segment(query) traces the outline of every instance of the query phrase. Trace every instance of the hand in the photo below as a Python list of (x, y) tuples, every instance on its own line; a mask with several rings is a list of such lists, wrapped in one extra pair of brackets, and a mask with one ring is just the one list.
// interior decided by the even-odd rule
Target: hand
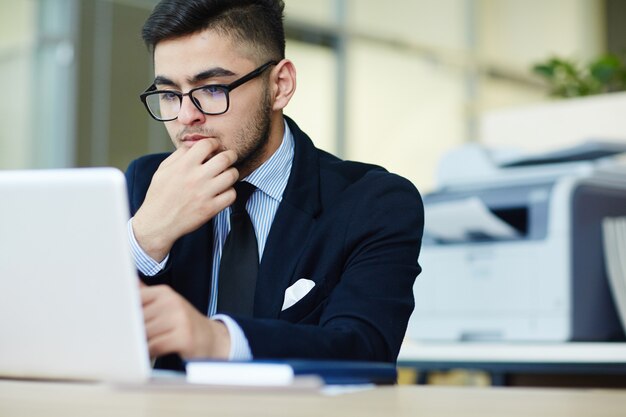
[(161, 262), (169, 252), (175, 241), (182, 236), (195, 230), (215, 216), (220, 211), (233, 203), (235, 199), (235, 192), (232, 187), (239, 177), (237, 169), (231, 166), (236, 162), (236, 154), (233, 150), (220, 151), (219, 142), (213, 139), (206, 139), (200, 141), (190, 148), (182, 147), (178, 149), (162, 162), (153, 177), (144, 202), (133, 218), (132, 225), (136, 240), (145, 252), (156, 261)]
[(230, 350), (230, 337), (226, 326), (219, 321), (211, 320), (199, 312), (181, 296), (167, 285), (152, 286), (140, 285), (140, 291), (149, 351), (152, 358), (171, 353), (177, 353), (185, 359), (198, 358), (205, 358), (228, 359)]

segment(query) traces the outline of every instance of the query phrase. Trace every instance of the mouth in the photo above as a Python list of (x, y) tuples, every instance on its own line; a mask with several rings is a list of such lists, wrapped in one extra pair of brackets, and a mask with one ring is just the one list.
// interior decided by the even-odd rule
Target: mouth
[(181, 144), (183, 144), (187, 146), (191, 146), (196, 143), (202, 140), (208, 139), (211, 137), (198, 134), (189, 134), (191, 135), (186, 135), (181, 138)]

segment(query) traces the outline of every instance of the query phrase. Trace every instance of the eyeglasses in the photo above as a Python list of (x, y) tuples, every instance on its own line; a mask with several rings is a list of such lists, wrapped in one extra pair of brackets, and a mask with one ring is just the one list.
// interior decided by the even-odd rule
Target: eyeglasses
[(177, 119), (182, 105), (183, 97), (188, 96), (197, 109), (206, 115), (219, 115), (228, 111), (230, 103), (229, 97), (229, 93), (239, 86), (259, 76), (270, 66), (278, 64), (278, 61), (269, 61), (256, 69), (229, 84), (210, 84), (191, 89), (186, 93), (169, 90), (158, 90), (154, 84), (139, 96), (149, 113), (155, 120), (165, 122)]

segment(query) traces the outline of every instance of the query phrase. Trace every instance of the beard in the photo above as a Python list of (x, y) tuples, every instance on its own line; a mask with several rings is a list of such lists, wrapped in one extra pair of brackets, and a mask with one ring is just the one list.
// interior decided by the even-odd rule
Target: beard
[(264, 92), (263, 99), (256, 112), (241, 129), (237, 134), (235, 141), (235, 145), (238, 156), (237, 160), (234, 165), (240, 172), (249, 173), (260, 166), (264, 159), (271, 129), (271, 102), (269, 88), (266, 87)]

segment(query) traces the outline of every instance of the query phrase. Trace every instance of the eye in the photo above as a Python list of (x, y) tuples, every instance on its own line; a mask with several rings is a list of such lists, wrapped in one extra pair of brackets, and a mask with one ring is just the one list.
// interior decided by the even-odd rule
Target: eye
[(160, 97), (161, 101), (168, 102), (179, 101), (178, 96), (176, 93), (172, 92), (162, 92), (161, 94), (160, 92)]
[(222, 96), (224, 94), (224, 90), (222, 86), (218, 85), (206, 85), (199, 89), (196, 93), (197, 94), (204, 97), (209, 97), (214, 98)]

